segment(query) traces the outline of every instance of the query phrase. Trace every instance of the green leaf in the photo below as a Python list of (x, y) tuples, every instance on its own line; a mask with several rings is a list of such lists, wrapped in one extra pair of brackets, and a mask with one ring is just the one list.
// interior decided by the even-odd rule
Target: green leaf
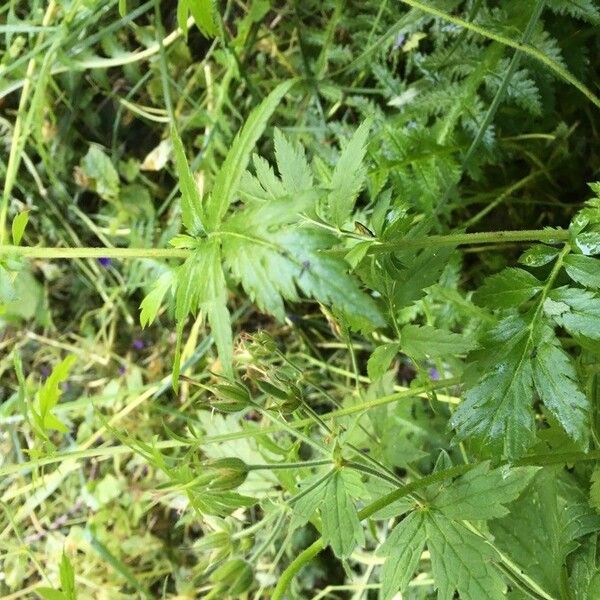
[(600, 11), (594, 0), (546, 0), (548, 8), (560, 15), (569, 15), (575, 18), (586, 20), (591, 23), (596, 25), (600, 23)]
[(589, 231), (577, 234), (575, 238), (575, 244), (582, 253), (587, 256), (600, 254), (600, 231)]
[(596, 289), (600, 288), (600, 260), (581, 255), (570, 254), (565, 257), (564, 262), (566, 272), (573, 280), (589, 288)]
[(382, 587), (380, 598), (384, 600), (390, 600), (398, 592), (403, 595), (418, 564), (426, 541), (425, 518), (424, 513), (420, 511), (414, 511), (401, 521), (392, 531), (377, 552), (379, 556), (387, 557), (380, 576)]
[(355, 506), (347, 493), (341, 472), (337, 471), (328, 481), (321, 510), (323, 529), (323, 538), (326, 544), (330, 545), (335, 555), (339, 558), (348, 558), (356, 546), (364, 544), (364, 533)]
[(208, 37), (212, 37), (216, 36), (218, 32), (217, 21), (217, 13), (216, 0), (185, 0), (189, 10), (192, 14), (194, 21), (201, 33)]
[(305, 490), (309, 490), (291, 505), (294, 515), (290, 526), (292, 530), (307, 523), (325, 499), (328, 479), (323, 479), (321, 475), (318, 475), (305, 482), (301, 482)]
[(557, 324), (565, 328), (573, 335), (582, 335), (596, 340), (600, 340), (600, 299), (588, 291), (576, 288), (558, 288), (551, 292), (544, 304), (544, 311), (555, 320)]
[(507, 268), (497, 274), (488, 277), (484, 283), (473, 296), (473, 300), (478, 304), (492, 308), (509, 308), (517, 306), (530, 299), (541, 290), (542, 285), (540, 281), (528, 272), (518, 268)]
[(454, 597), (455, 589), (462, 600), (499, 600), (505, 598), (506, 587), (499, 571), (495, 568), (493, 561), (499, 558), (494, 549), (483, 539), (458, 522), (449, 519), (444, 515), (433, 510), (427, 514), (425, 521), (428, 548), (430, 552), (433, 576), (439, 599), (449, 600)]
[(357, 197), (363, 186), (366, 174), (366, 169), (363, 164), (367, 148), (368, 137), (371, 126), (371, 120), (367, 119), (357, 129), (347, 144), (343, 148), (338, 161), (333, 171), (330, 185), (331, 189), (325, 201), (325, 216), (339, 227), (343, 226), (350, 217)]
[(39, 595), (45, 600), (69, 600), (61, 591), (46, 587), (40, 587), (35, 589), (35, 592)]
[[(427, 248), (417, 254), (401, 257), (405, 268), (398, 268), (391, 257), (385, 264), (386, 268), (380, 275), (383, 279), (381, 287), (382, 293), (389, 297), (391, 304), (391, 308), (395, 311), (410, 305), (425, 296), (427, 288), (437, 283), (442, 272), (448, 263), (450, 257), (455, 249), (451, 247), (444, 247), (440, 248)], [(377, 266), (378, 271), (382, 270)]]
[(313, 178), (311, 170), (305, 156), (304, 149), (298, 144), (292, 144), (277, 127), (274, 131), (274, 137), (275, 155), (278, 169), (284, 189), (290, 195), (306, 191), (312, 188), (313, 184)]
[(75, 573), (72, 565), (67, 555), (63, 552), (59, 567), (59, 571), (61, 586), (61, 588), (65, 596), (66, 600), (76, 600), (77, 595), (75, 585)]
[(472, 349), (475, 345), (474, 341), (468, 339), (462, 335), (428, 326), (408, 325), (404, 326), (401, 331), (401, 350), (416, 360), (422, 360), (428, 357), (432, 358), (445, 357), (466, 353)]
[(391, 362), (400, 350), (400, 345), (397, 343), (388, 343), (377, 347), (368, 359), (367, 366), (368, 377), (372, 380), (379, 379), (389, 368)]
[(451, 420), (452, 426), (457, 429), (458, 439), (474, 437), (495, 448), (503, 449), (505, 455), (512, 459), (519, 458), (534, 441), (533, 388), (532, 369), (529, 357), (529, 349), (527, 330), (520, 332), (506, 350), (501, 360), (485, 373), (479, 382), (465, 393), (463, 402), (459, 405)]
[[(178, 322), (178, 349), (180, 345), (183, 321), (190, 313), (194, 314), (199, 310), (205, 311), (218, 352), (221, 361), (226, 374), (230, 374), (233, 354), (232, 336), (230, 316), (227, 306), (227, 288), (221, 264), (221, 251), (218, 241), (213, 239), (205, 242), (198, 247), (178, 269), (176, 275), (175, 302), (175, 315)], [(178, 372), (178, 360), (174, 368), (174, 381)]]
[(119, 176), (116, 169), (110, 159), (98, 145), (91, 145), (87, 153), (83, 158), (81, 162), (81, 168), (83, 173), (87, 179), (86, 186), (94, 190), (102, 198), (110, 202), (118, 200), (120, 189), (120, 183)]
[(23, 211), (16, 216), (12, 222), (11, 228), (13, 244), (17, 247), (19, 245), (23, 236), (29, 217), (29, 211)]
[(51, 413), (52, 409), (56, 406), (61, 394), (60, 384), (64, 382), (68, 377), (70, 371), (75, 362), (76, 358), (74, 355), (69, 355), (65, 359), (55, 366), (50, 374), (38, 392), (36, 402), (37, 416), (41, 430), (54, 429), (63, 432), (67, 432), (68, 428)]
[(598, 543), (595, 537), (591, 536), (574, 555), (571, 561), (571, 568), (569, 582), (569, 589), (572, 595), (575, 600), (594, 600), (594, 596), (600, 588), (600, 565), (597, 558), (597, 549)]
[(372, 242), (368, 241), (360, 242), (356, 244), (348, 251), (344, 257), (353, 270), (355, 269), (367, 254), (368, 251), (372, 245)]
[(145, 297), (141, 303), (140, 308), (140, 323), (143, 329), (153, 322), (157, 315), (163, 300), (168, 291), (172, 288), (174, 280), (174, 274), (170, 271), (162, 274), (155, 283), (153, 288)]
[(213, 230), (219, 226), (238, 189), (243, 174), (248, 164), (252, 150), (265, 128), (268, 120), (283, 98), (294, 84), (295, 80), (289, 80), (280, 84), (251, 112), (242, 128), (235, 138), (215, 179), (214, 186), (206, 206), (206, 224), (208, 229)]
[(189, 0), (178, 0), (177, 5), (177, 23), (178, 27), (182, 30), (184, 36), (187, 40), (188, 30), (187, 22), (189, 10), (188, 3)]
[(210, 580), (222, 585), (228, 596), (238, 596), (247, 591), (254, 581), (254, 574), (251, 565), (245, 560), (238, 558), (233, 558), (217, 568), (210, 576)]
[(538, 346), (533, 363), (533, 379), (539, 396), (561, 425), (572, 440), (583, 449), (587, 449), (589, 432), (589, 404), (585, 395), (581, 392), (577, 383), (577, 375), (569, 357), (560, 347), (557, 339), (551, 334), (548, 339)]
[(171, 136), (173, 147), (179, 188), (181, 192), (181, 197), (182, 219), (184, 226), (191, 235), (196, 236), (205, 232), (204, 223), (204, 218), (201, 199), (198, 188), (192, 174), (187, 160), (182, 142), (174, 125), (171, 129)]
[(542, 587), (551, 598), (563, 598), (561, 591), (564, 587), (564, 575), (567, 571), (565, 560), (579, 545), (578, 539), (595, 538), (596, 534), (589, 536), (590, 532), (597, 532), (600, 525), (600, 518), (583, 499), (579, 490), (575, 490), (571, 479), (567, 477), (562, 469), (546, 468), (539, 470), (528, 489), (511, 506), (511, 513), (500, 519), (489, 522), (489, 528), (500, 551), (508, 554), (521, 571), (525, 573)]
[(448, 518), (458, 520), (481, 520), (502, 517), (510, 513), (505, 505), (515, 500), (529, 483), (537, 471), (537, 467), (528, 467), (510, 468), (506, 466), (490, 470), (490, 463), (487, 461), (477, 466), (444, 489), (434, 499), (431, 504)]
[(559, 251), (553, 247), (539, 244), (531, 247), (522, 254), (518, 262), (530, 267), (539, 267), (548, 264), (558, 256)]
[(5, 304), (11, 302), (16, 299), (17, 295), (13, 279), (11, 272), (6, 269), (1, 263), (0, 265), (0, 305)]

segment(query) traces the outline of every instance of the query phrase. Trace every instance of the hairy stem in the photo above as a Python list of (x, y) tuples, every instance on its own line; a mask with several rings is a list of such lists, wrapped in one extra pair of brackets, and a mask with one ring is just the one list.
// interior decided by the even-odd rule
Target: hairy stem
[[(543, 230), (525, 230), (434, 235), (423, 238), (403, 239), (374, 243), (371, 249), (372, 253), (379, 253), (405, 249), (480, 244), (494, 244), (535, 241), (549, 243), (560, 243), (568, 239), (569, 235), (568, 231), (563, 229), (545, 229)], [(0, 247), (0, 256), (17, 256), (29, 258), (54, 259), (101, 258), (129, 259), (144, 258), (183, 259), (188, 257), (192, 251), (188, 249), (170, 248), (134, 248), (78, 247), (59, 248), (36, 246), (31, 247), (6, 245)]]

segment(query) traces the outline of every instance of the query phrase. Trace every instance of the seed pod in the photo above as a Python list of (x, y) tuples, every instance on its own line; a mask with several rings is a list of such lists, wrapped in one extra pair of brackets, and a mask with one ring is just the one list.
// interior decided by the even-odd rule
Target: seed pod
[(254, 577), (251, 565), (242, 559), (238, 558), (234, 558), (225, 563), (212, 573), (210, 578), (212, 582), (219, 584), (222, 589), (227, 591), (229, 595), (235, 596), (243, 593), (249, 589), (253, 582)]
[(210, 489), (222, 491), (231, 490), (236, 488), (243, 484), (247, 477), (248, 473), (248, 468), (245, 462), (238, 458), (234, 457), (228, 457), (230, 458), (216, 459), (204, 463), (206, 467), (215, 472), (215, 477), (211, 480)]
[(277, 345), (274, 339), (266, 332), (262, 331), (252, 336), (248, 345), (248, 350), (255, 359), (262, 359), (270, 357), (277, 349)]
[(212, 388), (215, 396), (214, 407), (221, 411), (229, 413), (238, 412), (247, 408), (251, 401), (251, 397), (248, 389), (243, 385), (237, 382), (232, 384), (220, 384), (216, 385)]
[(285, 390), (276, 386), (269, 382), (264, 380), (257, 380), (256, 384), (261, 390), (263, 392), (280, 400), (288, 401), (290, 394)]

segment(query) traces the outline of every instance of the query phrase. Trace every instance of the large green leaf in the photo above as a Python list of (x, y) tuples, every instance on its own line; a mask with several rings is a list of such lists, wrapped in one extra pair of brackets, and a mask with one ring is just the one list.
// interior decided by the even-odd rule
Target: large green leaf
[(600, 288), (600, 260), (587, 256), (570, 254), (564, 258), (565, 269), (569, 276), (575, 281), (589, 288), (594, 289)]
[(175, 386), (177, 381), (179, 353), (184, 319), (190, 314), (194, 314), (199, 310), (204, 311), (208, 319), (213, 337), (222, 363), (226, 373), (230, 373), (233, 353), (231, 325), (229, 312), (227, 308), (227, 288), (221, 264), (221, 249), (217, 240), (213, 239), (199, 245), (177, 270), (175, 281), (175, 315), (178, 322), (176, 358), (174, 369), (174, 380)]

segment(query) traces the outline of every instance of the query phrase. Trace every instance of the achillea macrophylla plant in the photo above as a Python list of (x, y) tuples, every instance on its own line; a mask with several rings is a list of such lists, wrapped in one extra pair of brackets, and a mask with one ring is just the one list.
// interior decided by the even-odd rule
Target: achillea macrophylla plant
[[(50, 3), (39, 25), (6, 24), (6, 35), (40, 33), (28, 58), (18, 58), (22, 41), (9, 47), (17, 58), (5, 95), (20, 90), (0, 207), (0, 303), (8, 351), (0, 366), (9, 393), (0, 408), (4, 461), (0, 466), (4, 556), (0, 592), (67, 600), (90, 597), (191, 598), (391, 598), (593, 600), (600, 585), (600, 454), (598, 426), (600, 307), (600, 164), (594, 140), (600, 106), (593, 78), (598, 61), (600, 10), (592, 0), (384, 2), (344, 3), (220, 3), (179, 1), (176, 10), (120, 2), (117, 23), (127, 25), (148, 47), (122, 54), (127, 40), (110, 21), (92, 36), (98, 7)], [(111, 121), (112, 151), (96, 143), (64, 153), (51, 137), (75, 124), (94, 141), (107, 128), (100, 118), (66, 116), (55, 90), (65, 88), (70, 108), (89, 99), (75, 74), (85, 70), (121, 110), (143, 119), (143, 135), (160, 139), (142, 161), (126, 154), (126, 133)], [(88, 214), (75, 201), (57, 226), (54, 206), (21, 201), (32, 187), (60, 197), (68, 173), (83, 201), (99, 205)], [(200, 33), (215, 40), (198, 66), (193, 63)], [(122, 66), (127, 97), (107, 74)], [(145, 76), (136, 63), (154, 60)], [(99, 295), (101, 307), (81, 308)]]

